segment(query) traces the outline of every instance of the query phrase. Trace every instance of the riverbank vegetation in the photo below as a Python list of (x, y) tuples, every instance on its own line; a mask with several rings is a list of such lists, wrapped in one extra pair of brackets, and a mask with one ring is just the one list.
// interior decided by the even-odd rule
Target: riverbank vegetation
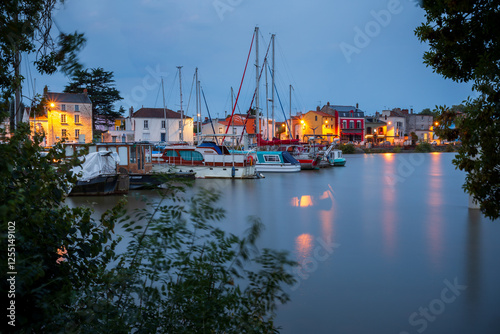
[[(41, 136), (31, 140), (27, 126), (21, 126), (13, 137), (0, 145), (0, 153), (4, 158), (0, 160), (0, 219), (3, 248), (7, 249), (8, 222), (15, 222), (15, 265), (11, 270), (16, 272), (15, 281), (15, 333), (54, 333), (58, 332), (79, 333), (127, 333), (132, 332), (151, 333), (269, 333), (277, 331), (274, 319), (277, 305), (289, 301), (284, 288), (295, 283), (290, 268), (295, 264), (286, 253), (268, 249), (258, 250), (256, 243), (263, 226), (258, 218), (249, 218), (248, 232), (242, 237), (227, 233), (217, 227), (217, 222), (224, 218), (225, 211), (217, 206), (218, 193), (206, 190), (187, 196), (185, 184), (170, 184), (167, 191), (159, 190), (162, 197), (160, 203), (149, 203), (147, 209), (126, 212), (126, 197), (114, 208), (103, 214), (100, 220), (95, 220), (90, 209), (82, 207), (70, 208), (64, 204), (64, 198), (75, 179), (70, 169), (80, 162), (75, 158), (68, 161), (63, 160), (64, 148), (60, 145), (55, 147), (45, 156), (41, 154)], [(122, 239), (113, 232), (120, 226), (124, 227), (130, 241), (123, 253), (117, 252), (116, 246)], [(2, 292), (6, 297), (9, 286), (3, 279)], [(0, 260), (7, 264), (7, 252), (2, 252)]]

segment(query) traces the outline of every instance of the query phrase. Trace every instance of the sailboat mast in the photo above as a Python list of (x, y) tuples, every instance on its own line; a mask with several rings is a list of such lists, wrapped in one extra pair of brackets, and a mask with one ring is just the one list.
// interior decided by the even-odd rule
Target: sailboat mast
[(168, 133), (168, 127), (166, 115), (165, 94), (164, 96), (164, 87), (163, 76), (161, 79), (162, 90), (163, 104), (163, 114), (165, 125), (165, 142), (169, 143), (168, 142), (169, 140)]
[[(230, 91), (231, 97), (231, 106), (235, 105), (234, 104), (233, 93), (234, 95), (233, 88), (232, 86), (231, 89), (231, 93)], [(236, 134), (234, 122), (234, 118), (231, 118), (232, 127), (233, 133), (233, 135)], [(233, 143), (232, 142), (233, 147), (237, 144), (234, 141), (236, 138), (237, 137), (233, 137)]]
[(265, 70), (265, 76), (266, 96), (266, 122), (265, 120), (266, 128), (266, 139), (269, 140), (269, 121), (268, 123), (269, 117), (269, 108), (268, 104), (269, 100), (268, 93), (268, 77), (267, 73), (268, 69), (268, 64), (267, 57), (264, 62)]
[(195, 96), (196, 102), (197, 128), (197, 140), (199, 143), (199, 138), (200, 132), (199, 134), (200, 123), (199, 125), (200, 120), (199, 103), (199, 89), (198, 72), (198, 68), (196, 67), (195, 71), (195, 75), (196, 89), (195, 87), (196, 92)]
[(290, 83), (289, 89), (290, 87), (289, 100), (289, 118), (290, 122), (289, 123), (289, 127), (288, 132), (289, 130), (289, 135), (290, 139), (294, 139), (292, 137), (292, 113), (291, 115), (292, 111), (292, 90), (293, 88), (291, 84)]
[(179, 75), (180, 91), (180, 107), (181, 119), (180, 136), (180, 140), (183, 141), (184, 139), (183, 135), (184, 121), (183, 110), (182, 105), (183, 101), (182, 96), (182, 87), (181, 70), (182, 66), (177, 66), (177, 67), (179, 71)]
[(271, 34), (272, 48), (272, 66), (271, 70), (272, 76), (272, 85), (271, 83), (272, 89), (271, 105), (272, 115), (272, 138), (274, 138), (275, 134), (275, 122), (274, 111), (275, 105), (274, 107), (275, 95), (275, 34)]
[(255, 62), (256, 70), (256, 93), (255, 97), (256, 125), (256, 134), (260, 134), (260, 127), (259, 106), (259, 46), (258, 39), (259, 29), (257, 26), (255, 29), (256, 51), (256, 64)]

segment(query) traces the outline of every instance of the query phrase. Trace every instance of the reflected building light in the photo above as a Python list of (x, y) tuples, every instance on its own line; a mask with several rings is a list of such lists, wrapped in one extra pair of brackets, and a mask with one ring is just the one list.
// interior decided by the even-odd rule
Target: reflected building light
[(312, 196), (308, 195), (305, 195), (300, 197), (300, 199), (297, 197), (293, 197), (291, 200), (291, 205), (294, 207), (307, 207), (312, 206), (314, 205), (313, 201)]
[(313, 236), (310, 234), (302, 234), (297, 237), (295, 242), (296, 246), (295, 248), (296, 250), (298, 259), (304, 259), (308, 258), (311, 254), (311, 252), (313, 245)]

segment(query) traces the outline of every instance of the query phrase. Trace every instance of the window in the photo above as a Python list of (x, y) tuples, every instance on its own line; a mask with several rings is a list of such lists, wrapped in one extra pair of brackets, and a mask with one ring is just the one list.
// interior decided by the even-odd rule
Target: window
[(64, 111), (66, 110), (66, 105), (65, 104), (61, 104), (61, 110)]
[[(120, 130), (120, 126), (115, 126), (115, 130), (118, 131)], [(75, 115), (75, 117), (76, 117), (76, 116)]]
[(80, 123), (79, 115), (75, 115), (74, 117), (74, 121), (76, 124)]
[(66, 129), (62, 129), (61, 132), (61, 137), (63, 138), (67, 138), (67, 131)]
[(315, 121), (319, 120), (318, 119), (317, 114), (315, 117)]
[(61, 123), (66, 123), (67, 122), (66, 118), (66, 114), (61, 114)]
[(76, 129), (75, 132), (75, 139), (78, 139), (80, 134), (80, 129)]
[(148, 120), (144, 120), (144, 129), (149, 129), (149, 127)]
[(117, 139), (117, 136), (112, 136), (112, 142), (115, 143), (116, 143)]
[(166, 122), (167, 121), (163, 120), (161, 122), (161, 128), (164, 129), (166, 128)]
[(354, 128), (354, 121), (349, 121), (349, 128), (352, 129)]
[(279, 164), (280, 160), (280, 159), (278, 155), (264, 155), (264, 158), (265, 162), (278, 162)]
[(200, 152), (194, 151), (186, 151), (182, 150), (184, 151), (179, 151), (180, 155), (183, 160), (192, 161), (203, 161), (203, 156)]
[(372, 134), (372, 128), (371, 127), (367, 127), (367, 134)]
[(223, 132), (223, 127), (219, 127), (219, 134), (222, 134)]
[(347, 122), (348, 121), (344, 120), (342, 122), (342, 127), (343, 129), (347, 128)]
[(424, 125), (422, 123), (421, 127), (422, 131), (424, 129)]
[(357, 128), (360, 129), (361, 129), (361, 121), (357, 121)]
[(81, 111), (79, 109), (79, 105), (75, 105), (74, 108), (75, 112)]

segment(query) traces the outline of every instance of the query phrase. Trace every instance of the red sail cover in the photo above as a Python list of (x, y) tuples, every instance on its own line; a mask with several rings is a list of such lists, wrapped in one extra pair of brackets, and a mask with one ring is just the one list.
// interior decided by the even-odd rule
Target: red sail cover
[(266, 146), (285, 145), (298, 144), (300, 140), (296, 139), (292, 139), (280, 140), (281, 139), (266, 140), (262, 139), (262, 135), (261, 134), (257, 134), (257, 145), (260, 146)]

